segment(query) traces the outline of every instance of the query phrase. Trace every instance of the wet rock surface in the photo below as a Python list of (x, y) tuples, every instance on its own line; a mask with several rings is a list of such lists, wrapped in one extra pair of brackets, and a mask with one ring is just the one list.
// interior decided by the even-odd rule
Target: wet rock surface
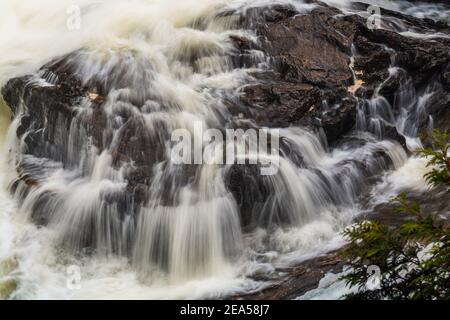
[(293, 268), (284, 270), (286, 276), (282, 277), (266, 288), (254, 293), (242, 295), (233, 296), (232, 299), (242, 300), (286, 300), (298, 298), (310, 290), (317, 288), (320, 280), (328, 273), (333, 273), (337, 274), (342, 272), (344, 265), (344, 263), (340, 257), (338, 252), (332, 252), (304, 262)]

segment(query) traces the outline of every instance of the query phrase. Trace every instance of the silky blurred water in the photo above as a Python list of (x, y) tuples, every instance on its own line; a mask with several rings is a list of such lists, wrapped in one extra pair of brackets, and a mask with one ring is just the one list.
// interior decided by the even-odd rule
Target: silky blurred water
[[(0, 298), (27, 299), (147, 299), (219, 298), (238, 292), (248, 292), (265, 286), (268, 282), (252, 280), (259, 276), (274, 277), (278, 275), (277, 268), (292, 265), (339, 247), (344, 243), (340, 233), (361, 210), (358, 201), (359, 189), (363, 182), (363, 173), (350, 161), (362, 159), (372, 173), (386, 172), (371, 194), (375, 201), (383, 201), (396, 192), (407, 189), (424, 190), (424, 161), (413, 158), (408, 159), (399, 143), (377, 139), (379, 114), (370, 119), (360, 118), (361, 130), (368, 134), (358, 136), (364, 143), (360, 146), (344, 146), (330, 150), (319, 135), (300, 128), (283, 129), (280, 134), (299, 152), (304, 155), (307, 167), (300, 168), (287, 158), (280, 161), (280, 173), (269, 180), (275, 190), (284, 190), (280, 201), (291, 224), (291, 228), (257, 229), (247, 234), (240, 230), (237, 205), (225, 189), (219, 174), (225, 168), (203, 167), (198, 191), (188, 187), (181, 189), (180, 205), (171, 207), (161, 206), (154, 197), (142, 210), (136, 233), (136, 246), (131, 260), (110, 250), (116, 243), (123, 244), (123, 239), (102, 238), (102, 248), (107, 254), (90, 255), (63, 249), (56, 240), (68, 236), (70, 244), (77, 248), (86, 219), (100, 212), (99, 193), (121, 187), (125, 184), (120, 170), (112, 169), (109, 151), (92, 155), (88, 180), (76, 178), (72, 171), (62, 169), (55, 164), (41, 187), (31, 193), (23, 203), (19, 203), (7, 192), (7, 186), (16, 173), (10, 157), (20, 153), (15, 131), (19, 119), (11, 123), (11, 116), (3, 102), (0, 108), (0, 139), (4, 149), (0, 169)], [(219, 105), (223, 96), (211, 94), (207, 91), (233, 92), (251, 79), (250, 73), (267, 67), (265, 57), (256, 52), (254, 56), (255, 66), (249, 69), (230, 69), (224, 56), (234, 49), (227, 39), (232, 34), (254, 39), (252, 32), (233, 28), (233, 20), (215, 19), (215, 13), (230, 9), (245, 12), (248, 8), (267, 5), (268, 1), (182, 0), (89, 1), (44, 0), (37, 2), (13, 0), (0, 2), (0, 84), (4, 84), (9, 78), (35, 72), (40, 66), (54, 58), (81, 48), (89, 48), (73, 59), (84, 81), (113, 72), (112, 63), (128, 61), (128, 73), (122, 76), (129, 82), (127, 90), (147, 94), (150, 83), (158, 98), (170, 105), (169, 111), (157, 109), (156, 115), (142, 113), (129, 104), (124, 107), (144, 119), (149, 129), (155, 120), (163, 121), (173, 127), (190, 128), (194, 120), (201, 120), (204, 124), (219, 123), (211, 105)], [(49, 227), (37, 227), (29, 221), (29, 209), (41, 193), (58, 189), (61, 193)], [(425, 4), (414, 6), (405, 1), (373, 1), (378, 4), (420, 17), (425, 16), (438, 19), (448, 19), (448, 7)], [(169, 257), (169, 272), (163, 272), (148, 264), (162, 233), (157, 230), (162, 224), (174, 238)], [(74, 2), (84, 10), (81, 30), (67, 30), (67, 9)], [(81, 286), (76, 290), (67, 285), (71, 278), (67, 268), (74, 265), (81, 268)], [(405, 118), (389, 119), (405, 135), (415, 130), (414, 124)], [(196, 66), (196, 71), (182, 63), (197, 50), (208, 53)], [(105, 107), (112, 122), (116, 117), (114, 106), (120, 94), (112, 92)], [(298, 1), (278, 1), (292, 4), (305, 14), (314, 6)], [(210, 26), (204, 30), (195, 30), (190, 26), (201, 18), (206, 18)], [(236, 259), (229, 262), (225, 248), (239, 251)], [(83, 152), (74, 148), (69, 155), (75, 163)], [(378, 152), (384, 153), (391, 163), (371, 157)], [(368, 101), (368, 108), (380, 109), (379, 100)], [(71, 131), (68, 142), (84, 138)], [(348, 1), (326, 1), (345, 7)], [(131, 63), (123, 52), (132, 52)], [(146, 107), (155, 112), (153, 104)]]

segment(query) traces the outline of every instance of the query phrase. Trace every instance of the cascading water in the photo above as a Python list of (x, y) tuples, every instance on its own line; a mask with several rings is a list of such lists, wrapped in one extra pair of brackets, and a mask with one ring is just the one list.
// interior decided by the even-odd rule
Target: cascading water
[[(241, 86), (257, 82), (254, 74), (271, 67), (263, 51), (252, 50), (247, 66), (237, 66), (233, 59), (236, 50), (229, 37), (241, 37), (255, 43), (257, 36), (240, 25), (239, 16), (249, 8), (268, 5), (266, 1), (110, 1), (106, 3), (78, 1), (83, 13), (83, 27), (70, 33), (62, 31), (67, 19), (59, 15), (71, 1), (46, 1), (42, 5), (49, 10), (36, 16), (37, 5), (22, 0), (0, 3), (0, 20), (15, 29), (14, 35), (0, 34), (8, 49), (0, 55), (0, 84), (14, 76), (25, 74), (47, 63), (47, 67), (33, 76), (26, 86), (57, 86), (60, 80), (52, 70), (67, 70), (80, 76), (84, 85), (97, 88), (80, 101), (70, 124), (61, 119), (48, 126), (55, 141), (39, 146), (42, 158), (23, 153), (27, 146), (26, 136), (19, 141), (15, 136), (19, 118), (28, 114), (24, 103), (11, 125), (6, 143), (8, 162), (3, 169), (5, 184), (15, 177), (5, 176), (19, 163), (31, 173), (37, 186), (30, 189), (26, 182), (16, 182), (12, 188), (16, 202), (5, 200), (11, 213), (1, 218), (0, 261), (15, 261), (18, 267), (3, 272), (0, 265), (0, 290), (3, 276), (18, 282), (12, 298), (97, 297), (114, 297), (117, 290), (131, 286), (129, 297), (164, 298), (223, 296), (231, 292), (252, 290), (264, 284), (251, 279), (253, 275), (274, 273), (277, 267), (317, 255), (341, 244), (339, 233), (358, 213), (362, 194), (369, 191), (373, 177), (387, 170), (401, 169), (407, 160), (407, 155), (398, 142), (384, 140), (386, 127), (396, 128), (412, 148), (420, 122), (429, 121), (422, 108), (433, 91), (433, 86), (419, 98), (406, 81), (394, 99), (394, 106), (377, 92), (371, 100), (360, 101), (355, 133), (337, 146), (329, 147), (322, 133), (299, 127), (267, 130), (268, 134), (279, 138), (282, 145), (277, 174), (260, 177), (257, 182), (264, 188), (263, 195), (244, 219), (238, 200), (226, 186), (236, 165), (197, 164), (185, 166), (174, 164), (170, 154), (178, 145), (172, 141), (170, 133), (178, 129), (185, 129), (197, 140), (202, 141), (201, 150), (223, 150), (230, 146), (245, 149), (245, 141), (220, 142), (204, 141), (194, 127), (200, 123), (204, 129), (220, 129), (257, 126), (231, 114), (226, 107), (227, 101), (235, 99)], [(65, 266), (81, 263), (86, 279), (80, 292), (65, 288)], [(139, 168), (145, 181), (139, 181), (133, 190), (128, 189), (129, 178)], [(139, 139), (149, 154), (142, 154), (128, 145), (129, 139)], [(301, 12), (306, 12), (314, 6), (297, 1), (279, 1), (292, 4)], [(103, 129), (99, 135), (94, 127), (85, 127), (85, 122), (100, 124)], [(103, 100), (103, 114), (96, 112), (98, 98)], [(402, 72), (393, 61), (391, 75)], [(267, 159), (273, 156), (270, 151), (256, 155)], [(31, 221), (46, 225), (37, 228)], [(236, 158), (250, 156), (238, 152)]]

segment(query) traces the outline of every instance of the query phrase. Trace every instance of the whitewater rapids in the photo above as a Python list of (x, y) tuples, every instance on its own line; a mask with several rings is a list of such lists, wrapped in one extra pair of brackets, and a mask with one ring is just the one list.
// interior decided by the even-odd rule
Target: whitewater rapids
[[(198, 189), (180, 187), (177, 207), (160, 205), (160, 190), (142, 207), (136, 224), (101, 220), (99, 196), (106, 189), (120, 188), (124, 181), (121, 171), (113, 170), (108, 150), (100, 154), (89, 154), (77, 148), (78, 139), (84, 138), (74, 124), (69, 133), (68, 159), (73, 166), (73, 171), (55, 165), (43, 184), (20, 203), (6, 189), (16, 174), (10, 157), (20, 156), (22, 142), (15, 138), (17, 119), (11, 121), (7, 107), (1, 102), (0, 125), (3, 154), (0, 167), (0, 298), (27, 299), (145, 299), (217, 298), (264, 287), (268, 282), (254, 280), (259, 275), (274, 277), (279, 273), (276, 268), (297, 263), (339, 247), (344, 243), (339, 233), (362, 211), (358, 202), (359, 188), (365, 184), (363, 171), (351, 163), (352, 159), (365, 159), (368, 173), (386, 173), (372, 191), (373, 203), (384, 201), (402, 189), (426, 190), (422, 177), (425, 170), (424, 161), (408, 157), (398, 142), (378, 140), (384, 121), (394, 125), (408, 139), (411, 149), (421, 143), (414, 138), (417, 129), (407, 117), (393, 118), (387, 111), (390, 106), (377, 95), (364, 106), (373, 114), (371, 119), (359, 114), (357, 138), (365, 142), (360, 146), (345, 145), (331, 150), (321, 135), (299, 127), (280, 130), (280, 135), (304, 156), (307, 167), (301, 169), (288, 159), (281, 158), (280, 173), (269, 180), (276, 190), (285, 190), (281, 200), (290, 227), (265, 229), (263, 225), (248, 233), (241, 230), (237, 205), (224, 187), (220, 174), (228, 168), (203, 166)], [(233, 69), (226, 57), (233, 49), (227, 38), (233, 35), (256, 41), (252, 31), (236, 29), (233, 19), (216, 19), (216, 13), (231, 10), (242, 12), (251, 7), (267, 5), (273, 1), (255, 0), (172, 0), (96, 1), (45, 0), (39, 1), (9, 0), (0, 2), (0, 87), (10, 78), (32, 73), (51, 60), (81, 49), (72, 62), (85, 82), (103, 75), (111, 81), (119, 81), (112, 65), (125, 62), (122, 76), (130, 85), (129, 96), (145, 99), (149, 85), (157, 89), (157, 95), (171, 107), (165, 111), (153, 104), (145, 105), (153, 114), (143, 114), (126, 105), (151, 128), (155, 121), (162, 121), (172, 128), (182, 127), (191, 130), (192, 121), (201, 121), (208, 127), (220, 126), (221, 99), (252, 80), (251, 73), (269, 67), (265, 56), (254, 51), (252, 68)], [(53, 189), (62, 191), (57, 204), (48, 206), (52, 219), (47, 227), (35, 226), (29, 219), (34, 202), (45, 192)], [(99, 226), (96, 253), (83, 253), (83, 226), (92, 215), (102, 223), (111, 223), (118, 232), (112, 236)], [(67, 18), (74, 12), (66, 10), (75, 4), (81, 8), (81, 29), (67, 30)], [(80, 266), (81, 286), (75, 290), (68, 286), (68, 266)], [(112, 124), (117, 114), (114, 105), (121, 97), (119, 92), (110, 92), (106, 106)], [(279, 0), (293, 5), (301, 12), (307, 13), (313, 6), (299, 1)], [(205, 55), (192, 69), (184, 63), (199, 52)], [(74, 172), (81, 167), (89, 173), (87, 180), (75, 178)], [(192, 28), (200, 21), (208, 26), (202, 30)], [(162, 171), (155, 181), (164, 181), (166, 172)], [(371, 158), (376, 152), (383, 152), (387, 157)], [(327, 1), (345, 6), (349, 1)], [(425, 8), (438, 15), (436, 7)], [(66, 242), (72, 250), (58, 245)], [(120, 214), (111, 209), (111, 218)], [(411, 14), (424, 14), (410, 8)], [(401, 72), (392, 65), (392, 73)], [(47, 76), (45, 85), (53, 85)], [(129, 234), (136, 236), (130, 243)], [(150, 69), (156, 76), (147, 73)]]

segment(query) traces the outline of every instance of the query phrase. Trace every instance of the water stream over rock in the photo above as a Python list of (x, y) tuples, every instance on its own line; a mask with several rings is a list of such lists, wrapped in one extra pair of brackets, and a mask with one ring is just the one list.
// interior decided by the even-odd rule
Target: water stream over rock
[[(423, 190), (423, 163), (409, 153), (422, 143), (417, 135), (436, 126), (434, 118), (445, 117), (450, 98), (448, 62), (450, 29), (446, 23), (421, 17), (448, 20), (448, 6), (425, 4), (414, 7), (404, 1), (382, 12), (382, 29), (368, 29), (366, 5), (340, 1), (316, 1), (196, 0), (75, 1), (81, 9), (80, 30), (68, 30), (66, 9), (74, 2), (46, 0), (34, 5), (26, 1), (5, 1), (0, 4), (0, 19), (12, 32), (1, 31), (0, 76), (3, 98), (0, 127), (6, 129), (7, 105), (14, 117), (3, 137), (5, 151), (0, 172), (6, 189), (1, 193), (0, 240), (0, 295), (13, 298), (215, 298), (259, 290), (284, 273), (283, 269), (342, 246), (340, 232), (360, 214), (400, 189)], [(198, 125), (219, 135), (234, 129), (265, 131), (270, 150), (252, 149), (248, 138), (227, 140), (206, 139), (198, 130)], [(172, 156), (174, 151), (187, 146), (217, 161), (212, 164), (202, 163), (178, 164)], [(82, 277), (81, 288), (74, 290), (67, 286), (68, 266), (79, 266)], [(261, 175), (262, 160), (277, 158), (275, 174)], [(185, 140), (173, 140), (172, 132), (183, 128), (200, 146)], [(232, 163), (222, 164), (225, 150), (236, 150)], [(397, 12), (405, 8), (410, 17)]]

